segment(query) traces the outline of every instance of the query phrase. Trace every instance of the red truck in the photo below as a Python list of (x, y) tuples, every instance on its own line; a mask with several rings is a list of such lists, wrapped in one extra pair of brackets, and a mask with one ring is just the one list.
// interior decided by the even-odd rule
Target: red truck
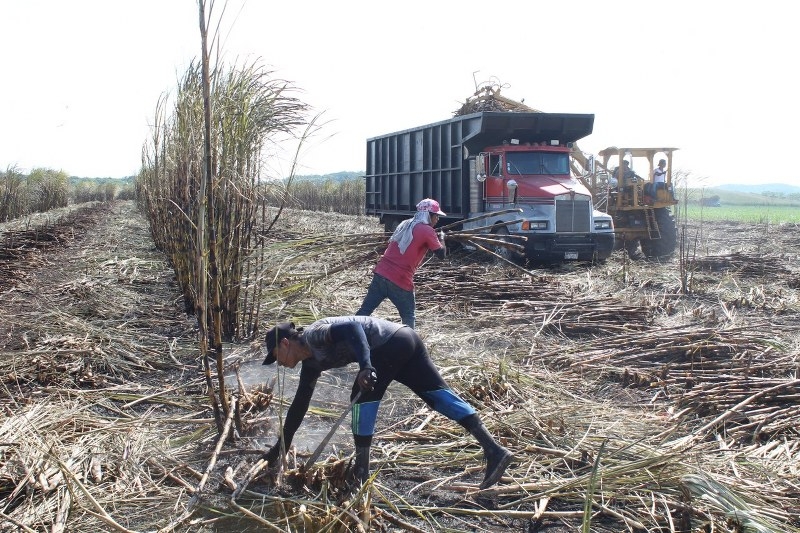
[[(533, 262), (594, 261), (607, 259), (614, 249), (615, 237), (612, 217), (594, 208), (592, 194), (583, 181), (572, 175), (570, 154), (574, 143), (592, 132), (595, 115), (528, 112), (480, 111), (405, 130), (369, 138), (367, 142), (365, 210), (367, 214), (378, 216), (388, 232), (392, 231), (401, 221), (414, 215), (416, 203), (427, 197), (437, 199), (447, 216), (439, 225), (475, 218), (487, 213), (517, 208), (521, 211), (464, 223), (462, 229), (477, 229), (499, 236), (507, 234), (525, 236), (525, 257)], [(510, 225), (501, 225), (512, 220), (520, 221)]]

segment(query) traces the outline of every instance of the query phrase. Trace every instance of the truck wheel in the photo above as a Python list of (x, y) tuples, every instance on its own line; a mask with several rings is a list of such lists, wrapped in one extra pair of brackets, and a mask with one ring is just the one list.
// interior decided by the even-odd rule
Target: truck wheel
[(401, 222), (401, 219), (396, 217), (386, 217), (384, 221), (384, 227), (386, 232), (393, 233)]
[[(515, 255), (511, 249), (500, 245), (492, 246), (492, 251), (499, 256), (508, 260), (512, 260)], [(508, 238), (509, 232), (506, 227), (500, 227), (492, 230), (492, 235), (495, 239), (506, 242), (512, 242)]]
[(641, 245), (642, 251), (645, 256), (649, 258), (654, 258), (667, 257), (673, 254), (677, 245), (677, 225), (674, 217), (668, 208), (660, 208), (655, 210), (655, 217), (661, 238), (653, 240), (647, 239), (641, 239)]

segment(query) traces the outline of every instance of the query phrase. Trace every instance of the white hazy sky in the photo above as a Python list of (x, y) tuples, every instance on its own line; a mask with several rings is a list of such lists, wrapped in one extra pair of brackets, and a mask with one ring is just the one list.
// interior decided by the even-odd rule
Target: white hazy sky
[[(595, 113), (594, 133), (578, 143), (585, 152), (596, 152), (608, 146), (678, 146), (674, 165), (709, 186), (724, 183), (800, 183), (793, 152), (800, 146), (800, 114), (797, 66), (800, 32), (786, 2), (606, 0), (540, 1), (406, 0), (402, 2), (229, 0), (223, 20), (222, 48), (226, 65), (257, 61), (302, 91), (297, 95), (323, 115), (324, 127), (307, 145), (300, 158), (300, 175), (364, 170), (366, 138), (446, 119), (475, 91), (475, 84), (495, 78), (505, 85), (502, 94), (546, 112)], [(194, 0), (0, 0), (0, 169), (46, 167), (85, 177), (121, 177), (137, 173), (158, 97), (173, 92), (189, 61), (200, 54), (197, 4)], [(288, 147), (273, 170), (279, 174), (288, 170), (292, 150)], [(225, 2), (215, 0), (214, 10), (218, 15)]]

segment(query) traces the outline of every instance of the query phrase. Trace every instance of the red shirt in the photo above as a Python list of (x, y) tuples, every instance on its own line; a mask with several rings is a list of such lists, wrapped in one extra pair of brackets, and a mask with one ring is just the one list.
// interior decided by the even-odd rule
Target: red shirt
[(398, 285), (401, 289), (414, 291), (413, 276), (428, 250), (435, 251), (442, 247), (435, 230), (429, 224), (419, 223), (412, 230), (412, 240), (404, 254), (400, 253), (397, 241), (392, 241), (375, 267), (374, 272)]

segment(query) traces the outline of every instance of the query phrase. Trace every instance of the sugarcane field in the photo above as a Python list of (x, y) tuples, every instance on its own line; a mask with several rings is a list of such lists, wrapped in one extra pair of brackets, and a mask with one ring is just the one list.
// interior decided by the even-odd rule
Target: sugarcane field
[[(2, 8), (9, 65), (0, 179), (0, 532), (49, 533), (800, 533), (800, 191), (793, 166), (763, 155), (767, 143), (798, 144), (786, 86), (791, 18), (693, 4), (650, 12), (643, 6), (580, 5), (571, 27), (546, 22), (566, 17), (558, 3), (517, 6), (513, 13), (485, 5), (407, 4), (365, 10), (362, 5), (200, 1), (125, 5), (16, 2)], [(483, 64), (521, 79), (521, 95), (511, 99), (510, 82), (474, 69)], [(454, 92), (460, 70), (474, 86)], [(754, 73), (731, 82), (720, 69)], [(758, 113), (740, 104), (756, 97)]]
[[(174, 250), (192, 242), (161, 244), (170, 221), (146, 216), (146, 204), (129, 200), (84, 203), (0, 224), (2, 415), (0, 426), (0, 523), (3, 531), (409, 531), (800, 532), (800, 411), (799, 340), (800, 238), (796, 224), (679, 221), (680, 252), (665, 260), (633, 260), (621, 249), (604, 262), (534, 265), (457, 243), (470, 238), (453, 229), (446, 259), (427, 258), (416, 274), (417, 330), (448, 384), (477, 410), (489, 430), (515, 456), (499, 483), (479, 490), (484, 466), (480, 448), (459, 425), (433, 411), (401, 385), (392, 384), (382, 402), (372, 448), (372, 471), (366, 483), (352, 483), (353, 443), (346, 419), (311, 466), (305, 462), (348, 406), (355, 366), (324, 378), (283, 464), (272, 469), (260, 457), (274, 443), (299, 371), (264, 364), (264, 330), (279, 319), (308, 324), (321, 317), (354, 314), (363, 298), (374, 266), (389, 236), (374, 217), (264, 205), (253, 233), (262, 246), (240, 259), (242, 274), (237, 318), (214, 326), (232, 332), (226, 336), (209, 331), (205, 348), (199, 314), (190, 312)], [(373, 315), (399, 322), (397, 311), (387, 299)], [(233, 305), (223, 298), (214, 309)]]

